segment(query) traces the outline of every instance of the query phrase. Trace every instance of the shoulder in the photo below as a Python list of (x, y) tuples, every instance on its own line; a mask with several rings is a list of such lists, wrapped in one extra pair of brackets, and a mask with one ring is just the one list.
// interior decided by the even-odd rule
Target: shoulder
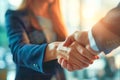
[(25, 10), (16, 11), (18, 10), (11, 10), (9, 9), (6, 11), (5, 18), (10, 18), (10, 19), (15, 17), (18, 18), (22, 18), (27, 16), (28, 14), (29, 13)]
[(13, 10), (7, 10), (5, 16), (6, 25), (7, 24), (14, 24), (19, 22), (20, 23), (24, 25), (25, 27), (25, 25), (29, 25), (28, 12), (27, 10), (21, 10), (17, 11)]

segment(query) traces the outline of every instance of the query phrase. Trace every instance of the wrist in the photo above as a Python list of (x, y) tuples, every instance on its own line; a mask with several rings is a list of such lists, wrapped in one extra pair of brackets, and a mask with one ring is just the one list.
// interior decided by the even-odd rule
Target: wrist
[[(100, 51), (104, 51), (107, 50), (110, 46), (107, 46), (107, 43), (109, 40), (111, 40), (112, 37), (113, 37), (112, 34), (101, 21), (97, 23), (95, 26), (93, 27), (92, 32), (95, 39), (96, 43)], [(111, 37), (112, 36), (112, 37)]]
[(95, 38), (95, 40), (100, 51), (102, 51), (106, 54), (111, 52), (113, 49), (117, 48), (120, 44), (120, 37), (115, 34), (112, 32), (107, 28), (105, 27), (107, 26), (101, 25), (100, 26), (96, 26), (92, 28), (94, 29), (92, 31)]
[(101, 38), (101, 36), (103, 33), (101, 31), (101, 25), (100, 28), (97, 24), (97, 26), (95, 25), (92, 29), (92, 33), (97, 46), (98, 46), (99, 51), (102, 51), (102, 48), (101, 50), (103, 42), (101, 42), (105, 40), (101, 40), (104, 38)]
[(92, 49), (97, 52), (99, 52), (99, 50), (95, 40), (93, 36), (92, 29), (92, 27), (88, 32), (89, 46), (90, 44), (91, 49)]
[(52, 42), (54, 43), (49, 43), (46, 49), (44, 61), (46, 62), (47, 61), (53, 60), (57, 59), (57, 51), (56, 50), (59, 44), (59, 42)]

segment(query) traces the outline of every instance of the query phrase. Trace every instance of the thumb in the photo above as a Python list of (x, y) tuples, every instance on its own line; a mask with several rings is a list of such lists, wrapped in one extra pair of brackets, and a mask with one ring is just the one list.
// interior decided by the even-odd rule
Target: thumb
[(75, 40), (73, 35), (70, 35), (72, 36), (67, 37), (63, 44), (63, 46), (66, 46), (67, 47), (71, 45)]

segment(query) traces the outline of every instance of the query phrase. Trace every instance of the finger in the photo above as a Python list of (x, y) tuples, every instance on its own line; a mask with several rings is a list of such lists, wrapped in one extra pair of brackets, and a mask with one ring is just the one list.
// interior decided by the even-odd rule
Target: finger
[(75, 47), (73, 47), (76, 53), (76, 55), (75, 53), (76, 57), (78, 60), (84, 62), (82, 63), (91, 64), (94, 62), (91, 60), (90, 60), (87, 58), (83, 56), (79, 53), (79, 47), (78, 49), (79, 45), (78, 42), (76, 42)]
[[(79, 70), (85, 68), (89, 66), (89, 64), (86, 64), (80, 61), (79, 62), (77, 65), (73, 63), (71, 64), (74, 71), (75, 70)], [(79, 64), (79, 65), (78, 66), (78, 64)]]
[(67, 47), (72, 44), (72, 42), (76, 41), (74, 40), (74, 36), (72, 35), (68, 37), (67, 37), (63, 44), (63, 46), (67, 46)]
[(79, 40), (77, 39), (81, 34), (81, 32), (79, 31), (74, 32), (73, 34), (66, 38), (65, 42), (64, 42), (63, 46), (67, 46), (67, 47), (71, 45), (74, 41)]
[(99, 52), (94, 50), (89, 46), (91, 45), (87, 45), (86, 47), (90, 53), (91, 52), (95, 57), (96, 55), (96, 59), (99, 59), (99, 55), (98, 57)]
[[(75, 62), (76, 64), (79, 64), (79, 60), (75, 59), (75, 57), (72, 56), (70, 56), (71, 53), (73, 55), (75, 51), (72, 50), (70, 53), (69, 52), (68, 53), (67, 52), (65, 54), (69, 54), (69, 57), (71, 57), (69, 61), (69, 58), (67, 59), (68, 60), (68, 62)], [(65, 68), (63, 64), (63, 61), (61, 65), (62, 65), (62, 67), (64, 67)], [(64, 57), (61, 57), (64, 58)], [(64, 55), (64, 54), (63, 54)]]
[(62, 58), (61, 65), (63, 68), (67, 68), (67, 62), (64, 58), (63, 60)]
[(97, 58), (90, 52), (85, 48), (82, 46), (80, 44), (78, 48), (77, 46), (77, 49), (81, 55), (82, 55), (90, 60), (93, 60)]
[[(69, 54), (71, 55), (69, 56), (69, 60), (68, 60), (71, 65), (76, 65), (76, 66), (74, 66), (73, 70), (81, 69), (86, 67), (89, 66), (89, 63), (86, 63), (87, 61), (90, 61), (90, 60), (87, 60), (85, 63), (82, 59), (79, 58), (79, 56), (75, 56), (75, 54), (79, 54), (80, 55), (79, 53), (77, 53), (75, 50), (74, 47), (71, 50)], [(74, 53), (76, 53), (74, 54)], [(83, 61), (83, 62), (82, 62)]]
[(57, 49), (58, 55), (57, 57), (60, 57), (58, 56), (62, 57), (67, 60), (69, 56), (68, 51), (69, 53), (70, 48), (62, 46)]
[(82, 69), (82, 66), (73, 65), (73, 70), (78, 70)]
[(92, 64), (93, 62), (94, 61), (90, 60), (87, 58), (83, 56), (76, 50), (74, 51), (75, 53), (75, 55), (73, 55), (76, 59), (77, 60), (82, 62), (86, 64)]
[(69, 57), (71, 59), (68, 60), (71, 65), (76, 65), (75, 69), (76, 67), (78, 70), (79, 66), (81, 68), (83, 68), (89, 65), (88, 63), (84, 62), (81, 60), (80, 60), (74, 56), (72, 55), (73, 56)]
[(83, 32), (80, 31), (76, 33), (78, 34), (77, 35), (75, 39), (80, 45), (85, 46), (89, 43), (88, 38), (88, 32), (86, 31), (81, 31)]
[(78, 70), (83, 69), (82, 66), (73, 65), (73, 70)]
[(94, 56), (98, 55), (98, 52), (94, 50), (89, 46), (91, 45), (86, 45), (86, 48), (92, 53), (93, 53)]
[(60, 56), (58, 59), (58, 63), (61, 64), (62, 60), (62, 58)]
[[(74, 42), (71, 46), (71, 48), (72, 48), (70, 53), (68, 53), (72, 55), (71, 56), (75, 57), (73, 58), (72, 59), (76, 58), (74, 59), (77, 60), (76, 63), (79, 61), (80, 61), (87, 64), (92, 64), (94, 62), (92, 61), (80, 54), (79, 50), (78, 46), (79, 48), (79, 46), (78, 42)], [(74, 53), (73, 54), (73, 52), (74, 52)], [(70, 58), (70, 57), (69, 56), (69, 58)], [(71, 60), (71, 61), (72, 61), (73, 60)]]
[(72, 65), (68, 64), (67, 65), (67, 70), (69, 71), (73, 71)]

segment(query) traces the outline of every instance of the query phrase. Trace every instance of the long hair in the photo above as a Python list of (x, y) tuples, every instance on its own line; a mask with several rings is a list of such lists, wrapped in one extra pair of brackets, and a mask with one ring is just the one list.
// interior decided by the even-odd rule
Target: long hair
[[(48, 11), (49, 9), (48, 13), (49, 12), (48, 14), (50, 15), (50, 19), (51, 19), (53, 25), (53, 29), (56, 33), (57, 34), (58, 40), (63, 40), (67, 37), (68, 33), (67, 35), (67, 29), (66, 28), (62, 17), (63, 17), (61, 12), (60, 5), (60, 0), (54, 0), (54, 2), (50, 4)], [(26, 9), (31, 12), (32, 12), (30, 8), (32, 5), (33, 0), (23, 0), (23, 4), (18, 8), (21, 9)], [(29, 17), (32, 24), (36, 29), (41, 30), (39, 23), (37, 22), (37, 18), (36, 20), (34, 16), (30, 14)]]
[(67, 31), (63, 20), (63, 16), (61, 12), (60, 5), (60, 0), (55, 0), (53, 4), (52, 4), (50, 8), (52, 9), (50, 9), (51, 11), (50, 10), (51, 17), (51, 21), (52, 19), (54, 29), (56, 33), (61, 37), (59, 38), (63, 38), (64, 39), (67, 35)]

